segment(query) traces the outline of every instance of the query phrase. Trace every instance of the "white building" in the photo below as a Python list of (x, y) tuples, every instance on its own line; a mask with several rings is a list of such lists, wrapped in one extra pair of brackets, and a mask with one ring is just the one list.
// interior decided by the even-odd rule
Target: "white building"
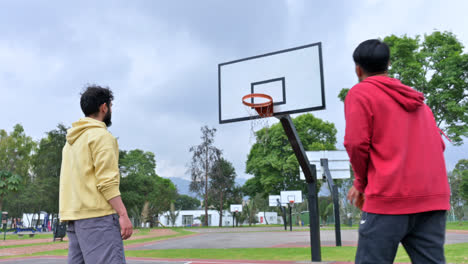
[[(205, 210), (180, 210), (182, 211), (176, 211), (176, 215), (179, 212), (174, 225), (178, 227), (183, 226), (189, 227), (194, 226), (202, 226), (202, 219), (205, 214)], [(214, 210), (208, 210), (208, 226), (219, 226), (219, 222), (220, 216), (218, 211)], [(278, 217), (277, 212), (266, 212), (266, 219), (268, 222), (268, 224), (283, 224), (281, 217)], [(222, 224), (224, 226), (233, 226), (233, 217), (231, 213), (227, 211), (223, 211)], [(169, 212), (165, 212), (159, 219), (162, 224), (166, 226), (173, 226), (169, 219)], [(266, 224), (264, 212), (261, 212), (256, 215), (258, 224)], [(248, 224), (247, 222), (242, 224)]]

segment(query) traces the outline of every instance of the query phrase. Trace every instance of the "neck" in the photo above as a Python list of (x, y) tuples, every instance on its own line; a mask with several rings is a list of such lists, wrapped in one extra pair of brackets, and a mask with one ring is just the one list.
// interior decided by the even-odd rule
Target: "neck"
[(91, 115), (86, 117), (91, 118), (101, 122), (103, 122), (103, 118), (99, 117), (101, 116), (95, 115)]
[(377, 73), (367, 74), (363, 74), (360, 81), (362, 81), (369, 77), (376, 76), (387, 76), (388, 78), (388, 73), (386, 70), (385, 72)]

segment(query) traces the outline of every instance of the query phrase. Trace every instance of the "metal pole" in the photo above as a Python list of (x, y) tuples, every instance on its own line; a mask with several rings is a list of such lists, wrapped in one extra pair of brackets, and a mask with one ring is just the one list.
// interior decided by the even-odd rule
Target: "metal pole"
[(323, 168), (323, 172), (329, 186), (329, 187), (332, 197), (334, 205), (335, 228), (336, 247), (337, 246), (342, 246), (341, 235), (340, 215), (339, 210), (339, 200), (337, 187), (334, 183), (328, 166), (328, 159), (321, 159), (320, 161)]
[(287, 230), (287, 217), (285, 207), (281, 206), (282, 212), (283, 212), (284, 228), (286, 232)]
[(320, 236), (320, 232), (318, 206), (316, 172), (315, 165), (311, 165), (309, 161), (294, 125), (289, 115), (285, 115), (278, 117), (281, 123), (303, 172), (305, 176), (308, 187), (309, 216), (310, 222), (311, 260), (314, 261), (321, 261)]
[[(319, 222), (318, 213), (318, 208), (317, 201), (318, 203), (317, 193), (317, 189), (316, 182), (307, 182), (308, 188), (308, 195), (309, 211), (310, 233), (311, 249), (312, 261), (321, 261), (320, 229)], [(313, 166), (315, 172), (315, 165), (311, 165)]]
[(278, 198), (277, 201), (279, 207), (280, 207), (282, 214), (283, 221), (284, 223), (284, 228), (286, 232), (287, 230), (287, 218), (286, 214), (285, 209), (281, 204), (280, 200)]
[(289, 222), (290, 226), (290, 231), (292, 231), (292, 209), (291, 205), (287, 205), (289, 206), (289, 220), (290, 224)]
[(233, 229), (235, 226), (235, 212), (233, 212)]

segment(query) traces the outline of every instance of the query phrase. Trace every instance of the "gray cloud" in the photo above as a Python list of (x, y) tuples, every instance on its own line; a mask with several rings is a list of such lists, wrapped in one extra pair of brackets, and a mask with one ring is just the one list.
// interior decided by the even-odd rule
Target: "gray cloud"
[[(239, 175), (245, 178), (245, 161), (252, 142), (249, 123), (218, 125), (217, 80), (217, 63), (320, 41), (323, 47), (327, 110), (314, 113), (319, 117), (335, 123), (338, 129), (339, 148), (341, 148), (344, 128), (343, 105), (336, 97), (341, 88), (350, 87), (356, 82), (350, 55), (357, 44), (366, 38), (381, 37), (390, 34), (417, 34), (430, 33), (434, 28), (452, 30), (467, 46), (468, 38), (462, 26), (467, 24), (461, 7), (467, 3), (458, 0), (456, 5), (429, 5), (422, 1), (396, 3), (385, 1), (343, 1), (334, 3), (311, 1), (241, 1), (211, 1), (108, 1), (71, 3), (60, 1), (18, 1), (2, 2), (0, 10), (0, 113), (1, 128), (10, 130), (15, 123), (23, 123), (27, 133), (37, 139), (60, 122), (69, 125), (82, 115), (79, 106), (79, 93), (87, 82), (108, 85), (115, 91), (114, 125), (110, 129), (119, 139), (120, 146), (124, 149), (140, 148), (156, 153), (159, 175), (171, 177), (185, 177), (186, 165), (190, 159), (189, 147), (199, 143), (200, 127), (204, 124), (218, 128), (216, 143), (223, 150), (227, 159), (233, 162)], [(466, 146), (456, 148), (448, 146), (447, 154), (449, 168), (468, 151)]]

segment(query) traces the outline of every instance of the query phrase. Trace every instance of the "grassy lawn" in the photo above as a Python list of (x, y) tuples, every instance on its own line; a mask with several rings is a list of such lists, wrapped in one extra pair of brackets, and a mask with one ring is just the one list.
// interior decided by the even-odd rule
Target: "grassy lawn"
[[(39, 239), (50, 238), (52, 241), (53, 237), (53, 234), (51, 233), (42, 234), (40, 233), (36, 233), (35, 232), (34, 237), (29, 237), (28, 233), (26, 233), (22, 236), (18, 236), (18, 234), (7, 234), (6, 236), (6, 240), (22, 240), (35, 239)], [(3, 232), (2, 234), (1, 232), (0, 239), (3, 240), (4, 236)]]
[(447, 222), (446, 227), (446, 229), (455, 230), (468, 230), (468, 221), (463, 221), (465, 222)]
[[(180, 229), (178, 230), (173, 230), (178, 233), (176, 234), (164, 236), (145, 238), (132, 240), (124, 241), (124, 245), (128, 245), (149, 242), (163, 240), (187, 235), (196, 234), (196, 233)], [(40, 252), (32, 254), (22, 255), (25, 256), (29, 256), (52, 255), (66, 255), (68, 251), (66, 250), (53, 250), (55, 251)], [(15, 248), (32, 246), (41, 245), (45, 245), (57, 243), (69, 243), (67, 242), (63, 242), (57, 241), (59, 242), (51, 242), (39, 243), (19, 245), (1, 246), (0, 249), (7, 248)], [(18, 257), (20, 256), (15, 256), (1, 257), (0, 255), (0, 259), (5, 258)], [(149, 229), (145, 231), (148, 235), (150, 230)]]
[[(302, 261), (310, 260), (310, 248), (247, 248), (245, 249), (177, 249), (155, 250), (129, 250), (125, 252), (127, 257), (169, 258), (204, 259), (226, 259), (249, 260), (279, 260)], [(356, 247), (322, 247), (322, 261), (354, 261)], [(452, 263), (468, 263), (468, 253), (466, 250), (468, 243), (447, 245), (445, 251), (447, 262)], [(28, 256), (61, 255), (66, 255), (68, 250), (55, 250), (27, 255)], [(404, 249), (400, 247), (396, 257), (395, 262), (411, 262)]]
[[(16, 248), (32, 246), (41, 245), (45, 245), (52, 244), (55, 242), (44, 242), (42, 243), (34, 243), (28, 244), (16, 245), (0, 246), (0, 249), (11, 248)], [(68, 241), (58, 241), (54, 244), (61, 243), (68, 243)]]

